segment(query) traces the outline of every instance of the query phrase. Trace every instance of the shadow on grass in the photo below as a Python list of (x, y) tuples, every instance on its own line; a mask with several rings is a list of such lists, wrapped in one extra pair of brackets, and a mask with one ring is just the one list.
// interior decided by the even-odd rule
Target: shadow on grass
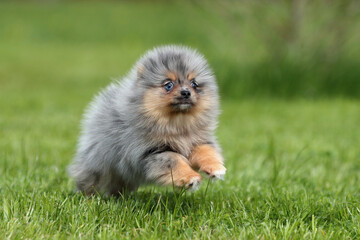
[[(151, 214), (155, 211), (168, 212), (166, 213), (175, 214), (181, 212), (181, 215), (185, 214), (189, 214), (195, 210), (193, 209), (210, 209), (210, 205), (213, 204), (216, 199), (221, 200), (219, 197), (215, 197), (208, 189), (210, 184), (209, 180), (205, 189), (200, 190), (195, 193), (189, 192), (184, 189), (163, 188), (155, 187), (145, 187), (133, 192), (127, 192), (123, 193), (118, 196), (110, 196), (98, 193), (90, 197), (80, 192), (62, 193), (68, 197), (73, 198), (80, 203), (87, 203), (92, 209), (97, 205), (116, 205), (118, 209), (130, 209), (131, 212), (140, 211), (144, 211)], [(211, 194), (212, 198), (208, 202)]]

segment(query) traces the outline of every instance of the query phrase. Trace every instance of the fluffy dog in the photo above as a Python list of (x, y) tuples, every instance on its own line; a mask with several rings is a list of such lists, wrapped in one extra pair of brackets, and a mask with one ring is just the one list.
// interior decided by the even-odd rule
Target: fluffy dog
[(203, 177), (196, 171), (202, 172), (211, 178), (218, 179), (224, 176), (226, 169), (223, 164), (223, 159), (220, 148), (214, 135), (219, 111), (219, 100), (215, 78), (204, 57), (194, 50), (180, 46), (162, 46), (149, 51), (138, 61), (128, 75), (120, 81), (112, 83), (93, 100), (86, 112), (82, 124), (82, 132), (78, 142), (77, 152), (72, 164), (69, 168), (70, 175), (74, 178), (78, 189), (88, 195), (92, 195), (96, 192), (117, 195), (125, 191), (129, 192), (137, 189), (141, 184), (152, 183), (168, 186), (184, 187), (191, 190), (197, 190)]

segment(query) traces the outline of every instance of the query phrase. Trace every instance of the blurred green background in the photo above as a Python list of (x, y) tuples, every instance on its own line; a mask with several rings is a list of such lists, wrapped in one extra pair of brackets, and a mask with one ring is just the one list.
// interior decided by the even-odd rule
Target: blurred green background
[(2, 90), (31, 91), (35, 94), (45, 94), (51, 80), (51, 87), (66, 90), (66, 95), (81, 94), (80, 84), (103, 86), (108, 83), (109, 78), (125, 74), (139, 57), (148, 49), (158, 45), (174, 43), (187, 45), (198, 49), (207, 57), (217, 76), (223, 97), (233, 99), (248, 97), (303, 98), (340, 97), (360, 98), (360, 6), (359, 1), (304, 1), (300, 0), (286, 1), (198, 1), (76, 1), (45, 1), (0, 3), (0, 80)]

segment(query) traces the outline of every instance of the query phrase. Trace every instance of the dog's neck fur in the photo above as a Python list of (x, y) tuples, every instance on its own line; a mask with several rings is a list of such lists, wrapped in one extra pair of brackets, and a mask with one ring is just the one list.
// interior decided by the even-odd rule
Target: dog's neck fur
[(141, 125), (143, 136), (147, 141), (150, 145), (159, 146), (167, 146), (175, 151), (180, 153), (185, 156), (189, 156), (191, 151), (193, 147), (199, 144), (206, 143), (209, 132), (212, 132), (212, 126), (210, 121), (211, 117), (206, 114), (201, 114), (201, 116), (195, 116), (190, 114), (184, 113), (178, 113), (169, 117), (154, 119), (149, 120), (147, 125)]

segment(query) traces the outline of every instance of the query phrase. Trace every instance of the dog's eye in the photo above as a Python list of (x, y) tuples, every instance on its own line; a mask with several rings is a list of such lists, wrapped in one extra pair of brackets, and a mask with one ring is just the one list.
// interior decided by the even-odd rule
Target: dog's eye
[(164, 84), (164, 89), (168, 91), (170, 91), (174, 86), (173, 82), (168, 82)]
[(194, 78), (193, 81), (192, 79), (190, 83), (191, 85), (195, 90), (198, 86), (198, 84), (195, 80)]

